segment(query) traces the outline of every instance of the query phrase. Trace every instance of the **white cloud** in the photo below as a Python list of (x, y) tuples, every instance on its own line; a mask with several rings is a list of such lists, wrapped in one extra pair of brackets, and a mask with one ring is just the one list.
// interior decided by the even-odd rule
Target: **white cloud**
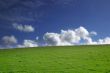
[(60, 37), (59, 39), (60, 35), (56, 33), (48, 33), (48, 32), (44, 35), (43, 39), (44, 37), (44, 39), (48, 44), (48, 45), (52, 46), (50, 45), (58, 45), (60, 42)]
[(87, 31), (88, 30), (83, 27), (81, 25), (79, 28), (75, 29), (75, 32), (79, 37), (84, 38), (89, 36), (89, 32)]
[(37, 47), (38, 45), (38, 43), (36, 41), (32, 40), (24, 40), (23, 44), (21, 45), (17, 45), (17, 47)]
[(35, 28), (30, 25), (24, 25), (15, 23), (13, 24), (12, 24), (14, 28), (20, 31), (27, 32), (34, 32), (35, 29), (33, 29)]
[(87, 45), (94, 45), (98, 43), (96, 41), (92, 41), (94, 40), (90, 37), (86, 37), (85, 40), (84, 44)]
[[(95, 41), (93, 41), (92, 37), (93, 35), (97, 35), (98, 34), (94, 31), (90, 32), (85, 28), (81, 26), (82, 27), (77, 28), (73, 30), (71, 29), (65, 30), (61, 30), (61, 32), (59, 33), (55, 33), (51, 32), (53, 33), (48, 32), (44, 34), (43, 38), (45, 42), (46, 43), (42, 45), (45, 46), (59, 46), (74, 45), (92, 45), (96, 44), (94, 45), (106, 44), (110, 44), (110, 37), (102, 38), (104, 39), (99, 39)], [(13, 36), (4, 36), (2, 39), (2, 40), (4, 44), (5, 45), (0, 45), (1, 48), (5, 48), (9, 47), (7, 48), (22, 47), (38, 47), (39, 45), (37, 41), (39, 38), (40, 37), (36, 37), (35, 40), (29, 40), (25, 39), (22, 44), (18, 45), (17, 44), (17, 38), (16, 40), (15, 36), (11, 35)]]
[(55, 45), (53, 46), (67, 45), (71, 45), (80, 44), (81, 39), (82, 40), (86, 41), (82, 44), (95, 44), (97, 43), (93, 41), (91, 37), (91, 34), (95, 35), (97, 33), (95, 32), (90, 32), (85, 28), (81, 26), (81, 27), (78, 28), (74, 30), (69, 30), (71, 29), (67, 30), (61, 30), (61, 33), (48, 33), (48, 32), (44, 34), (44, 37), (43, 37), (46, 42), (47, 45), (51, 46)]
[(27, 47), (37, 47), (38, 46), (36, 42), (31, 40), (24, 40), (24, 46)]
[(66, 30), (68, 31), (62, 30), (61, 29), (61, 33), (60, 36), (62, 40), (62, 42), (77, 43), (80, 41), (80, 37), (77, 35), (75, 31), (71, 30)]
[(93, 31), (89, 34), (94, 35), (96, 36), (97, 34), (97, 32)]
[(99, 39), (97, 44), (110, 44), (110, 37), (107, 37), (103, 39)]
[(15, 36), (11, 35), (13, 36), (4, 36), (2, 39), (2, 40), (5, 46), (6, 45), (7, 46), (12, 45), (17, 43), (17, 38), (16, 40)]

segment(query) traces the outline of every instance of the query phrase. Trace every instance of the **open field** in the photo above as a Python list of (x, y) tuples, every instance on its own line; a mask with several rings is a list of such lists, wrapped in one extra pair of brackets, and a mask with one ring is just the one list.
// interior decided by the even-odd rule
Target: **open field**
[(110, 73), (110, 46), (108, 45), (103, 46), (99, 45), (101, 46), (73, 46), (67, 47), (69, 46), (63, 47), (45, 47), (31, 48), (15, 49), (11, 49), (5, 50), (7, 49), (1, 50), (0, 51), (0, 73)]

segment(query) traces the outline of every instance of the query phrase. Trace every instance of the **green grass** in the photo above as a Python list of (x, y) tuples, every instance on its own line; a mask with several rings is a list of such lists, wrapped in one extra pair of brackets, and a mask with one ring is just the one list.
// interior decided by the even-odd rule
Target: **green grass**
[(108, 45), (103, 46), (99, 45), (101, 46), (82, 46), (58, 47), (45, 47), (31, 48), (13, 49), (5, 50), (0, 50), (0, 73), (110, 73), (110, 46)]

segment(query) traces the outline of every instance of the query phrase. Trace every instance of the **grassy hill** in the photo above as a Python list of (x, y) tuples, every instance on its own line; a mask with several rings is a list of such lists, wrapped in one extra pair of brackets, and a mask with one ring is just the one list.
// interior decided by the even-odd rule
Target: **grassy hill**
[(103, 46), (99, 45), (101, 46), (73, 46), (67, 47), (69, 46), (61, 47), (45, 47), (31, 48), (13, 49), (8, 49), (0, 50), (0, 73), (110, 73), (110, 46), (108, 45)]

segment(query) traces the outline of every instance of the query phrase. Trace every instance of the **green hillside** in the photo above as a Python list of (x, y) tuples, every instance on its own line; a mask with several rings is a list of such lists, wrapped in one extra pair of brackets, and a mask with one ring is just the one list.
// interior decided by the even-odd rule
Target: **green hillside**
[(63, 47), (45, 47), (31, 48), (13, 49), (8, 49), (0, 50), (0, 73), (110, 73), (110, 46), (108, 45), (103, 46), (99, 45), (101, 46), (73, 46), (67, 47), (69, 46)]

